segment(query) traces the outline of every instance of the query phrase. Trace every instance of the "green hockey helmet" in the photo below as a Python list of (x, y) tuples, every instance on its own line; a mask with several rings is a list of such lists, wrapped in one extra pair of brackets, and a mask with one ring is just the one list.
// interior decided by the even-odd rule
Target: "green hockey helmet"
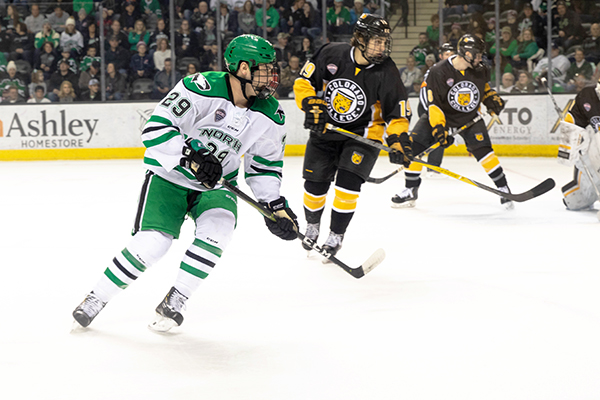
[(235, 38), (230, 42), (225, 51), (224, 56), (227, 68), (232, 73), (237, 72), (240, 62), (244, 61), (248, 63), (250, 68), (254, 68), (263, 63), (274, 63), (276, 60), (275, 51), (270, 42), (259, 36), (251, 34), (245, 34)]

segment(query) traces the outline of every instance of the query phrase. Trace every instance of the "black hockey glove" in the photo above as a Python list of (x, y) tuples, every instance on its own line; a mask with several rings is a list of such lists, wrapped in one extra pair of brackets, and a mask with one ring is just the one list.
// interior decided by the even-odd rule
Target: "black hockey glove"
[(180, 165), (191, 170), (198, 181), (208, 188), (213, 188), (222, 176), (222, 167), (219, 161), (212, 152), (203, 146), (201, 142), (195, 139), (188, 138), (185, 142), (182, 152), (184, 156), (180, 161)]
[(495, 90), (490, 89), (485, 92), (483, 99), (483, 102), (489, 112), (499, 115), (504, 108), (505, 107), (505, 103)]
[(413, 158), (412, 149), (412, 143), (409, 136), (405, 131), (399, 135), (395, 134), (390, 135), (386, 139), (388, 146), (393, 150), (389, 152), (389, 158), (391, 163), (398, 164), (402, 164), (406, 168), (408, 168)]
[(432, 133), (435, 139), (439, 142), (441, 147), (446, 148), (450, 146), (454, 143), (454, 137), (450, 135), (449, 134), (449, 133), (443, 125), (439, 124), (433, 128), (433, 132)]
[(321, 134), (325, 132), (325, 128), (327, 112), (327, 103), (323, 99), (313, 96), (302, 99), (302, 109), (305, 113), (304, 129), (309, 129), (311, 133)]
[(298, 226), (297, 217), (288, 206), (286, 199), (283, 196), (278, 199), (269, 203), (261, 203), (268, 209), (274, 213), (277, 220), (277, 223), (265, 217), (266, 224), (271, 233), (284, 240), (293, 240), (297, 238)]

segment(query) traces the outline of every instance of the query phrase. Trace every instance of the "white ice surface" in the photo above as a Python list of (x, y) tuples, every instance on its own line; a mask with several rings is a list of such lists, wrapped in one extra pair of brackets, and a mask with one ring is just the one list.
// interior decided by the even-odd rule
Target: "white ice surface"
[[(424, 180), (415, 209), (390, 209), (390, 197), (404, 185), (401, 173), (382, 185), (365, 184), (339, 258), (356, 267), (380, 246), (387, 251), (385, 262), (359, 281), (332, 264), (323, 265), (318, 255), (307, 258), (298, 241), (284, 242), (271, 235), (256, 211), (240, 201), (237, 233), (215, 270), (189, 301), (185, 324), (168, 335), (157, 335), (146, 328), (158, 303), (174, 282), (180, 258), (192, 239), (193, 223), (185, 221), (182, 238), (174, 243), (168, 255), (110, 303), (85, 332), (71, 333), (72, 311), (94, 284), (112, 259), (128, 242), (144, 171), (141, 160), (102, 161), (0, 162), (0, 305), (0, 400), (141, 399), (379, 400), (396, 399), (544, 399), (600, 399), (600, 270), (598, 251), (600, 223), (594, 211), (566, 212), (558, 188), (571, 180), (571, 170), (548, 158), (501, 158), (513, 192), (523, 192), (549, 176), (555, 179), (558, 187), (540, 198), (517, 204), (514, 211), (503, 210), (496, 196), (456, 180)], [(301, 158), (287, 158), (283, 189), (303, 226)], [(488, 185), (493, 185), (473, 158), (447, 157), (443, 166)], [(382, 156), (371, 175), (381, 177), (395, 168)]]

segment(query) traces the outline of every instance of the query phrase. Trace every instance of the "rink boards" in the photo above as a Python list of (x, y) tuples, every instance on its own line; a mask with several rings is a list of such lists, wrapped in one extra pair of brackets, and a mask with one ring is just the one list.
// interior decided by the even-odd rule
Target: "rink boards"
[[(3, 105), (0, 115), (0, 160), (100, 159), (143, 158), (144, 148), (140, 139), (142, 129), (152, 112), (157, 102), (111, 102), (91, 104), (49, 104)], [(559, 118), (548, 95), (502, 95), (506, 102), (506, 109), (496, 118), (484, 117), (497, 153), (502, 156), (542, 156), (553, 157), (557, 155)], [(304, 113), (296, 107), (295, 100), (280, 100), (286, 115), (287, 139), (286, 156), (303, 156), (308, 134), (303, 127)], [(573, 101), (574, 95), (555, 95), (563, 117)], [(453, 146), (445, 152), (450, 155), (467, 155), (465, 147), (460, 138), (457, 146)], [(411, 109), (416, 112), (419, 98), (410, 98)], [(411, 129), (419, 118), (415, 114), (411, 121)]]

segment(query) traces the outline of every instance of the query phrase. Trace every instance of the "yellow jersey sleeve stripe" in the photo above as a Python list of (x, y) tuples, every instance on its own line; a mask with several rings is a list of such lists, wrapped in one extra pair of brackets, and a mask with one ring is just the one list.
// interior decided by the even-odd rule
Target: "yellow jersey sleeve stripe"
[(565, 116), (564, 121), (570, 123), (575, 124), (575, 121), (573, 116), (570, 112)]
[(437, 106), (433, 104), (430, 104), (428, 109), (429, 113), (429, 118), (430, 124), (433, 128), (434, 127), (439, 124), (440, 124), (444, 126), (446, 125), (446, 120), (444, 112)]
[(314, 88), (308, 80), (300, 77), (295, 80), (293, 88), (294, 93), (297, 106), (302, 110), (302, 100), (308, 97), (316, 96), (316, 92)]

